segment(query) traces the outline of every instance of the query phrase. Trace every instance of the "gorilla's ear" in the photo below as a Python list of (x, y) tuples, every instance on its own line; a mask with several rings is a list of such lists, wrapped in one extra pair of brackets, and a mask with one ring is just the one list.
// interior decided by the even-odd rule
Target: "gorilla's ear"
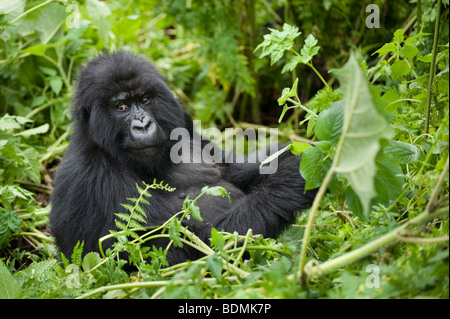
[(80, 88), (78, 88), (77, 92), (76, 92), (72, 101), (71, 109), (72, 117), (76, 122), (82, 122), (86, 123), (89, 121), (91, 110), (91, 106), (89, 102), (89, 99), (83, 98), (82, 97), (82, 93)]

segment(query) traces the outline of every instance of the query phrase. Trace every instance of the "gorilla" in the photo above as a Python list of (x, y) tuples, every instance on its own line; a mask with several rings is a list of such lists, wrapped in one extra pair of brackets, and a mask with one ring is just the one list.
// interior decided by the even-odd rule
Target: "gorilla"
[[(175, 128), (185, 128), (193, 139), (195, 135), (192, 119), (183, 109), (155, 67), (145, 59), (130, 53), (120, 51), (113, 54), (102, 54), (92, 59), (80, 70), (72, 103), (73, 131), (68, 148), (59, 166), (55, 179), (50, 218), (50, 228), (59, 249), (65, 256), (70, 256), (77, 241), (84, 241), (84, 253), (98, 250), (98, 239), (116, 229), (114, 213), (128, 213), (120, 204), (127, 203), (127, 198), (138, 197), (136, 185), (143, 186), (142, 182), (152, 183), (155, 179), (177, 189), (173, 192), (152, 189), (148, 205), (140, 205), (147, 213), (147, 226), (161, 225), (180, 210), (186, 197), (195, 198), (204, 186), (222, 186), (229, 192), (231, 199), (204, 195), (197, 201), (203, 221), (184, 219), (182, 223), (208, 244), (212, 227), (224, 231), (245, 234), (249, 229), (266, 237), (275, 237), (295, 219), (295, 213), (310, 206), (315, 196), (315, 191), (304, 191), (305, 182), (299, 172), (300, 157), (285, 151), (278, 159), (278, 168), (274, 174), (260, 174), (260, 163), (215, 163), (200, 161), (174, 163), (170, 156), (171, 148), (178, 142), (169, 138)], [(185, 244), (182, 248), (171, 247), (167, 254), (167, 262), (173, 264), (202, 257), (200, 253)], [(165, 237), (150, 243), (156, 246), (165, 248), (169, 242)], [(103, 244), (110, 247), (112, 239)]]

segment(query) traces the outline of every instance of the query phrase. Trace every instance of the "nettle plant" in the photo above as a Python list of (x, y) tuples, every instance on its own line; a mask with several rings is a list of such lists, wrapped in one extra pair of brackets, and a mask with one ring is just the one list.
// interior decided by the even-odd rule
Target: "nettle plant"
[[(408, 165), (424, 159), (429, 161), (431, 153), (425, 153), (438, 143), (436, 138), (420, 147), (405, 141), (418, 139), (402, 133), (408, 129), (400, 124), (406, 119), (402, 112), (392, 113), (407, 103), (418, 103), (423, 106), (431, 94), (432, 78), (428, 89), (425, 85), (431, 74), (418, 75), (414, 67), (417, 61), (428, 62), (434, 59), (447, 61), (447, 68), (436, 76), (434, 85), (439, 88), (447, 84), (444, 94), (437, 93), (436, 101), (441, 101), (442, 115), (448, 120), (448, 47), (437, 55), (435, 50), (431, 53), (420, 56), (415, 42), (428, 34), (420, 33), (405, 39), (404, 30), (396, 30), (393, 41), (374, 52), (384, 56), (376, 66), (367, 71), (366, 63), (353, 52), (347, 63), (340, 69), (331, 71), (340, 83), (339, 90), (333, 90), (313, 66), (312, 59), (320, 50), (313, 35), (307, 36), (299, 54), (294, 48), (294, 40), (301, 35), (297, 27), (285, 24), (281, 31), (270, 29), (271, 33), (264, 36), (264, 41), (254, 51), (262, 50), (260, 57), (270, 56), (272, 65), (282, 59), (287, 52), (291, 55), (281, 72), (292, 71), (299, 64), (306, 64), (317, 74), (325, 86), (312, 100), (311, 107), (305, 106), (300, 100), (297, 93), (298, 77), (291, 88), (285, 88), (278, 102), (283, 106), (280, 123), (288, 109), (299, 108), (306, 112), (305, 119), (300, 125), (308, 121), (308, 134), (314, 136), (311, 144), (294, 142), (276, 154), (289, 150), (296, 154), (302, 154), (300, 173), (306, 181), (306, 189), (320, 188), (311, 209), (304, 235), (298, 276), (322, 274), (359, 259), (367, 255), (386, 244), (397, 240), (397, 236), (412, 220), (388, 234), (348, 254), (328, 261), (316, 268), (311, 263), (305, 267), (307, 249), (314, 219), (327, 192), (338, 201), (337, 205), (366, 221), (373, 219), (374, 211), (379, 211), (379, 207), (385, 207), (386, 212), (393, 209), (405, 196), (411, 185), (407, 183), (402, 165), (409, 171)], [(405, 80), (399, 85), (402, 95), (395, 85), (384, 95), (380, 87), (368, 82), (370, 77), (374, 80), (388, 76), (390, 80)], [(448, 146), (438, 164), (444, 177), (448, 168)], [(432, 212), (430, 202), (423, 213), (417, 216), (415, 222), (429, 220)], [(448, 133), (445, 120), (437, 130), (438, 138)], [(442, 181), (431, 191), (434, 195), (439, 189)], [(437, 210), (438, 215), (447, 214), (449, 210)], [(425, 131), (428, 132), (429, 118), (428, 112)], [(317, 104), (318, 100), (324, 102), (320, 108)], [(410, 74), (413, 80), (406, 80)], [(415, 112), (410, 109), (409, 116)]]

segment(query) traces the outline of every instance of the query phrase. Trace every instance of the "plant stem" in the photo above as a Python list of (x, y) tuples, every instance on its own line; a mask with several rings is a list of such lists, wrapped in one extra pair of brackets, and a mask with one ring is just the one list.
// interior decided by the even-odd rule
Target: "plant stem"
[(334, 271), (348, 264), (355, 262), (360, 259), (369, 255), (382, 247), (396, 242), (401, 239), (401, 232), (411, 225), (423, 223), (428, 220), (433, 219), (442, 215), (448, 214), (450, 208), (444, 207), (429, 215), (427, 211), (425, 211), (398, 228), (379, 238), (357, 249), (346, 254), (330, 260), (316, 267), (310, 267), (306, 266), (304, 270), (305, 274), (310, 278), (312, 278)]
[(20, 15), (10, 22), (10, 24), (13, 24), (26, 15), (31, 12), (35, 10), (52, 2), (54, 0), (48, 0), (43, 3), (39, 4), (36, 6), (32, 8), (31, 8), (25, 12)]
[(433, 190), (426, 208), (422, 213), (396, 229), (369, 243), (357, 249), (346, 254), (330, 260), (316, 267), (306, 265), (303, 270), (305, 275), (311, 278), (334, 271), (348, 264), (355, 262), (360, 259), (369, 255), (382, 247), (404, 239), (404, 237), (400, 233), (412, 225), (419, 224), (424, 222), (449, 213), (449, 207), (443, 207), (432, 212), (433, 205), (439, 191), (444, 181), (446, 175), (449, 169), (449, 159), (447, 158), (446, 165), (441, 174), (438, 182), (436, 186)]
[(435, 66), (437, 53), (438, 37), (439, 33), (440, 15), (441, 0), (438, 0), (435, 26), (432, 53), (432, 62), (431, 60), (429, 79), (427, 97), (426, 117), (425, 124), (425, 130), (424, 128), (425, 133), (428, 133), (429, 127), (429, 122), (431, 107), (432, 89), (432, 85), (435, 72)]
[(334, 174), (334, 165), (328, 172), (324, 180), (317, 193), (311, 208), (304, 234), (302, 244), (300, 256), (299, 273), (299, 278), (302, 278), (303, 273), (307, 255), (307, 246), (308, 246), (314, 221), (316, 216), (321, 202), (326, 193), (329, 184)]
[(328, 84), (321, 75), (318, 71), (313, 65), (312, 62), (309, 62), (305, 64), (308, 65), (316, 74), (324, 84), (326, 88), (330, 88), (330, 86)]

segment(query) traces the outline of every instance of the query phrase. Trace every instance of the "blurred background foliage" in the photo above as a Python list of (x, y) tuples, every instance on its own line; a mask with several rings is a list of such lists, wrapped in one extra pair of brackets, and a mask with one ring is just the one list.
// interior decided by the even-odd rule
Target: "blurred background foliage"
[[(408, 1), (345, 1), (323, 0), (282, 1), (226, 0), (186, 1), (182, 0), (162, 1), (137, 1), (125, 0), (103, 1), (94, 0), (80, 1), (35, 1), (13, 0), (2, 2), (0, 9), (1, 19), (1, 70), (2, 88), (0, 98), (1, 112), (24, 116), (45, 123), (53, 123), (50, 143), (55, 141), (66, 128), (68, 99), (78, 68), (85, 59), (103, 51), (123, 49), (142, 54), (154, 62), (170, 83), (172, 88), (183, 103), (195, 117), (209, 124), (228, 125), (231, 117), (239, 120), (265, 124), (275, 124), (279, 113), (276, 101), (280, 91), (293, 82), (290, 73), (280, 77), (282, 62), (270, 67), (267, 60), (255, 58), (253, 51), (269, 27), (277, 28), (286, 23), (298, 26), (303, 35), (297, 40), (302, 42), (308, 34), (314, 34), (322, 48), (314, 63), (327, 80), (333, 81), (327, 73), (329, 69), (340, 66), (347, 60), (350, 48), (360, 47), (363, 54), (368, 56), (383, 44), (390, 41), (396, 28), (407, 22), (414, 8)], [(299, 76), (300, 98), (304, 101), (310, 99), (323, 84), (304, 66), (299, 66), (295, 73)], [(371, 3), (384, 4), (379, 29), (365, 28), (366, 6)]]

